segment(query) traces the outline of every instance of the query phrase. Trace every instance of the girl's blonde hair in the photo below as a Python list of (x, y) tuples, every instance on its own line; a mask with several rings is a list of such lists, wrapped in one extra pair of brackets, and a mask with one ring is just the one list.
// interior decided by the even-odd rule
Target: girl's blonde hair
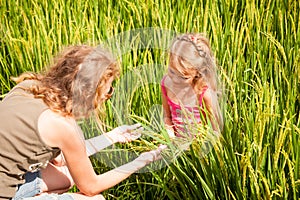
[(215, 59), (208, 40), (204, 35), (197, 33), (196, 34), (188, 33), (189, 34), (184, 34), (178, 37), (174, 40), (170, 49), (170, 66), (174, 68), (178, 71), (185, 77), (192, 78), (192, 82), (195, 90), (200, 92), (204, 86), (209, 86), (212, 90), (216, 91), (218, 90), (218, 86), (216, 70), (216, 64)]
[(88, 117), (91, 111), (96, 111), (98, 107), (102, 104), (104, 100), (100, 98), (104, 91), (106, 85), (109, 78), (119, 76), (119, 68), (116, 61), (108, 51), (99, 47), (97, 48), (85, 45), (78, 46), (72, 46), (67, 48), (56, 58), (52, 67), (45, 74), (25, 73), (18, 77), (13, 79), (18, 83), (24, 80), (36, 80), (40, 83), (25, 89), (30, 92), (37, 98), (41, 98), (48, 105), (51, 110), (60, 114), (63, 116), (70, 116), (76, 118)]
[(191, 78), (193, 87), (198, 96), (204, 87), (208, 87), (215, 92), (212, 100), (213, 106), (217, 109), (217, 113), (214, 113), (215, 120), (216, 120), (219, 126), (219, 130), (223, 130), (223, 118), (218, 103), (218, 97), (221, 93), (218, 86), (217, 69), (216, 61), (211, 48), (209, 41), (203, 34), (199, 33), (194, 34), (192, 33), (187, 33), (175, 38), (170, 49), (170, 59), (169, 63), (170, 67), (174, 68), (186, 78)]

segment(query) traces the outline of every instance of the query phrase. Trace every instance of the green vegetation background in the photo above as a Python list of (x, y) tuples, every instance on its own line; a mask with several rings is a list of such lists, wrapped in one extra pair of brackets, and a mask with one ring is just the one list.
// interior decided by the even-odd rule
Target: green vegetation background
[[(224, 109), (225, 126), (221, 143), (203, 158), (197, 153), (193, 147), (170, 165), (159, 170), (136, 174), (102, 194), (108, 199), (261, 199), (300, 199), (300, 146), (299, 112), (300, 106), (299, 88), (300, 70), (300, 1), (290, 0), (196, 0), (192, 1), (152, 0), (97, 1), (43, 0), (1, 0), (0, 5), (0, 67), (1, 99), (15, 85), (9, 78), (18, 75), (25, 71), (40, 71), (50, 62), (52, 57), (64, 47), (73, 44), (86, 44), (97, 45), (123, 32), (152, 27), (178, 33), (193, 32), (204, 32), (209, 37), (220, 68), (219, 75), (224, 87), (222, 105)], [(156, 67), (155, 63), (160, 63), (158, 71), (160, 77), (167, 69), (166, 53), (161, 50), (132, 48), (128, 53), (122, 55), (122, 75), (138, 70), (141, 78), (129, 83), (120, 80), (116, 85), (131, 84), (138, 80), (143, 87), (133, 90), (117, 91), (114, 99), (106, 105), (108, 113), (104, 121), (111, 126), (127, 122), (127, 119), (121, 119), (126, 111), (132, 121), (140, 121), (153, 127), (152, 111), (148, 111), (154, 105), (161, 105), (159, 81), (153, 70), (148, 71), (140, 66), (147, 64)], [(95, 160), (94, 165), (97, 172), (101, 173), (108, 168)], [(114, 107), (112, 102), (126, 101), (124, 104)], [(118, 110), (119, 114), (115, 116), (114, 109)]]

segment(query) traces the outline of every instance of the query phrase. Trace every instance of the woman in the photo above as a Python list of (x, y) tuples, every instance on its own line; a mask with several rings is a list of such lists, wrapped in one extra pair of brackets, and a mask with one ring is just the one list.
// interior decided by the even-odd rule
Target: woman
[[(18, 199), (29, 197), (36, 199), (43, 198), (48, 199), (54, 197), (60, 199), (81, 199), (104, 198), (99, 193), (117, 184), (141, 168), (153, 161), (160, 158), (160, 153), (164, 147), (162, 146), (155, 150), (141, 154), (138, 158), (127, 164), (98, 176), (94, 171), (88, 156), (113, 143), (130, 141), (138, 137), (134, 129), (138, 128), (138, 125), (120, 127), (99, 137), (84, 141), (81, 129), (77, 124), (76, 120), (88, 117), (106, 100), (112, 95), (112, 83), (119, 73), (118, 65), (111, 55), (104, 49), (82, 45), (69, 47), (58, 57), (49, 71), (43, 74), (26, 73), (15, 79), (18, 84), (8, 94), (0, 104), (1, 113), (0, 136), (1, 143), (0, 150), (1, 157), (0, 164), (0, 199)], [(62, 193), (68, 191), (74, 182), (81, 193)]]

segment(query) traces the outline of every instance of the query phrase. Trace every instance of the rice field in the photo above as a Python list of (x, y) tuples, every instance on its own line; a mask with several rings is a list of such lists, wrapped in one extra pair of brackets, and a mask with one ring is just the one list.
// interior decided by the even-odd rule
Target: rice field
[[(242, 199), (291, 199), (296, 200), (300, 198), (300, 94), (300, 1), (292, 0), (196, 0), (192, 1), (156, 0), (123, 0), (119, 1), (107, 0), (78, 1), (62, 0), (13, 0), (0, 0), (0, 23), (0, 100), (15, 84), (9, 78), (26, 71), (40, 72), (51, 63), (52, 57), (66, 46), (76, 44), (102, 45), (110, 49), (120, 62), (121, 70), (121, 77), (114, 82), (115, 94), (105, 105), (105, 114), (103, 121), (105, 130), (124, 124), (142, 123), (145, 130), (141, 139), (130, 144), (117, 145), (98, 154), (91, 158), (96, 172), (101, 173), (117, 165), (128, 161), (131, 153), (152, 149), (160, 143), (169, 143), (161, 118), (161, 97), (160, 80), (166, 72), (168, 64), (168, 48), (173, 37), (178, 34), (188, 32), (203, 32), (209, 38), (219, 66), (218, 72), (223, 92), (221, 103), (225, 121), (221, 139), (208, 152), (196, 141), (190, 144), (189, 150), (175, 155), (176, 149), (169, 152), (176, 158), (169, 162), (144, 169), (103, 193), (106, 199), (223, 199), (229, 200)], [(81, 122), (87, 138), (100, 133), (93, 122)], [(113, 159), (117, 163), (107, 163)]]

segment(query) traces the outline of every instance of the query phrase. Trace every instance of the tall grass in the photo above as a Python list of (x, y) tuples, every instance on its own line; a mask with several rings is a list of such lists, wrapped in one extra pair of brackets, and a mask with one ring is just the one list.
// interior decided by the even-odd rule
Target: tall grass
[[(141, 148), (152, 148), (151, 142), (165, 142), (164, 138), (154, 133), (164, 134), (161, 118), (161, 93), (159, 83), (167, 67), (166, 48), (170, 38), (161, 39), (163, 48), (154, 48), (152, 39), (138, 40), (139, 34), (126, 35), (124, 32), (152, 27), (168, 31), (167, 37), (174, 33), (195, 32), (205, 32), (210, 40), (218, 62), (220, 79), (223, 84), (223, 102), (225, 123), (222, 139), (209, 154), (204, 157), (200, 156), (197, 146), (191, 146), (190, 150), (180, 155), (174, 162), (159, 170), (136, 174), (103, 194), (108, 199), (282, 199), (298, 199), (300, 195), (300, 127), (300, 94), (300, 24), (300, 2), (292, 0), (245, 0), (241, 1), (223, 0), (174, 1), (170, 0), (156, 1), (111, 1), (87, 1), (79, 0), (75, 2), (67, 0), (45, 1), (46, 0), (14, 1), (2, 0), (0, 4), (1, 23), (0, 30), (0, 67), (1, 98), (15, 85), (9, 80), (10, 76), (16, 76), (25, 71), (41, 71), (54, 55), (66, 45), (83, 43), (94, 45), (105, 42), (113, 50), (122, 62), (122, 74), (119, 80), (115, 82), (116, 94), (106, 105), (107, 113), (105, 123), (112, 127), (125, 123), (142, 122), (150, 133), (139, 143), (133, 143)], [(93, 159), (95, 170), (100, 173), (109, 169), (98, 159)], [(120, 35), (125, 37), (121, 40), (111, 39)], [(115, 44), (121, 44), (122, 52)]]

